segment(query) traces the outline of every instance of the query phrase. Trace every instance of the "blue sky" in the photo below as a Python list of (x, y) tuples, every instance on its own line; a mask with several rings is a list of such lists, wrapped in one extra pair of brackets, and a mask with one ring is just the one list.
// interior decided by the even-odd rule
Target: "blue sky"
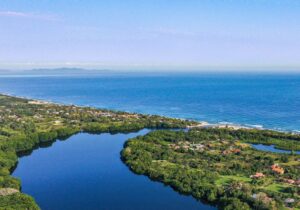
[(114, 69), (247, 69), (300, 69), (300, 0), (150, 0), (111, 0), (107, 1), (93, 0), (0, 0), (0, 68), (78, 67)]

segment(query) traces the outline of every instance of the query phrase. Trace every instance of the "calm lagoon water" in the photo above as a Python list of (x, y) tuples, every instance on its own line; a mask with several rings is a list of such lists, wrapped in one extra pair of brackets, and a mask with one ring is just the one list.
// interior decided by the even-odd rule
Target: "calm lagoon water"
[(120, 153), (126, 140), (139, 135), (146, 134), (149, 130), (143, 130), (137, 133), (125, 134), (117, 134), (113, 135), (109, 134), (94, 135), (81, 133), (73, 136), (65, 141), (57, 141), (52, 146), (35, 150), (28, 156), (21, 157), (13, 176), (21, 178), (22, 182), (22, 191), (34, 197), (42, 209), (49, 210), (62, 210), (103, 209), (112, 210), (117, 209), (121, 210), (142, 209), (148, 210), (167, 209), (181, 210), (186, 209), (195, 209), (212, 210), (216, 208), (200, 203), (190, 196), (181, 195), (175, 191), (170, 187), (165, 186), (161, 183), (152, 181), (145, 176), (137, 175), (130, 171), (126, 165), (124, 165), (120, 159)]
[[(291, 151), (274, 148), (276, 147), (274, 145), (270, 145), (256, 144), (252, 144), (252, 147), (258, 150), (260, 150), (268, 152), (280, 153), (291, 154)], [(294, 150), (295, 154), (300, 154), (300, 151), (295, 151)]]
[(68, 76), (62, 77), (54, 76), (0, 77), (0, 91), (16, 95), (49, 100), (56, 102), (91, 106), (135, 112), (155, 114), (206, 121), (213, 123), (224, 122), (231, 122), (236, 124), (249, 125), (274, 129), (294, 131), (300, 130), (300, 74), (233, 74), (174, 73), (140, 74), (129, 73), (125, 74), (107, 74), (100, 76)]

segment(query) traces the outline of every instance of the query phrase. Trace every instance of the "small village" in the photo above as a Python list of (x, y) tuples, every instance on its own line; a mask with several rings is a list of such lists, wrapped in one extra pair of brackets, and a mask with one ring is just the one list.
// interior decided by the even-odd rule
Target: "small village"
[[(237, 141), (229, 141), (225, 139), (216, 139), (218, 140), (206, 141), (201, 141), (196, 143), (191, 141), (184, 141), (184, 140), (169, 144), (169, 148), (179, 153), (196, 152), (200, 154), (213, 154), (217, 155), (218, 154), (222, 156), (229, 161), (233, 160), (239, 156), (235, 155), (244, 155), (246, 156), (252, 154), (253, 148), (252, 150), (251, 144), (244, 143)], [(286, 174), (285, 166), (279, 163), (275, 163), (268, 166), (262, 168), (263, 170), (250, 175), (249, 176), (249, 172), (243, 175), (246, 181), (249, 177), (251, 179), (246, 182), (256, 182), (261, 183), (259, 187), (263, 189), (271, 184), (284, 186), (285, 188), (292, 187), (300, 189), (300, 174), (292, 179), (290, 175)], [(273, 199), (264, 192), (259, 192), (252, 195), (252, 199), (258, 200), (268, 205), (272, 203)], [(296, 201), (296, 199), (291, 197), (286, 197), (283, 202), (288, 206), (293, 205)], [(300, 158), (295, 158), (294, 162), (299, 162)], [(265, 185), (263, 182), (270, 183)], [(216, 165), (220, 165), (217, 162)]]
[(176, 123), (181, 122), (183, 127), (187, 121), (182, 120), (178, 119), (172, 119), (158, 116), (135, 114), (137, 113), (117, 112), (103, 109), (99, 109), (88, 107), (83, 107), (72, 105), (66, 105), (58, 104), (37, 100), (33, 100), (21, 99), (23, 100), (12, 103), (6, 104), (0, 106), (0, 124), (15, 124), (15, 126), (20, 126), (16, 124), (23, 124), (32, 121), (39, 124), (51, 124), (51, 126), (72, 125), (77, 125), (90, 122), (99, 123), (115, 122), (116, 123), (120, 122), (133, 123), (143, 122), (146, 123), (151, 119), (151, 123), (162, 124), (168, 121), (171, 123)]

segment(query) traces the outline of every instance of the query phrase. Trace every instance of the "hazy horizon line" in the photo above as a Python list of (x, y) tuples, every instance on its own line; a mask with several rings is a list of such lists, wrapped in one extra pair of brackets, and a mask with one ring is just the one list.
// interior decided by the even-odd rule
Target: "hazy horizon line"
[(148, 72), (183, 72), (181, 73), (188, 72), (192, 72), (215, 73), (213, 72), (220, 73), (232, 72), (241, 73), (296, 73), (300, 73), (300, 66), (290, 67), (292, 66), (261, 67), (240, 67), (236, 66), (230, 67), (231, 66), (218, 67), (214, 67), (210, 66), (206, 67), (195, 67), (191, 68), (190, 66), (181, 66), (173, 67), (175, 66), (170, 67), (164, 66), (166, 67), (156, 67), (152, 68), (146, 67), (115, 67), (111, 68), (107, 67), (92, 67), (70, 66), (66, 67), (66, 66), (49, 67), (45, 66), (46, 67), (42, 67), (36, 66), (38, 67), (18, 68), (2, 68), (0, 65), (0, 73), (7, 72), (16, 73), (20, 72), (24, 73), (32, 71), (39, 71), (48, 70), (50, 74), (51, 71), (60, 70), (86, 71), (90, 71), (98, 72), (96, 71), (119, 72), (131, 72), (136, 73), (141, 72), (139, 73)]
[(79, 64), (70, 63), (66, 64), (33, 64), (26, 63), (22, 64), (0, 65), (0, 71), (19, 71), (42, 70), (67, 69), (95, 70), (99, 70), (122, 71), (197, 71), (201, 72), (206, 71), (255, 71), (274, 72), (283, 71), (300, 72), (300, 64), (292, 65), (284, 65), (286, 64), (278, 65), (170, 65), (148, 65), (136, 64), (130, 65), (122, 64), (118, 65), (114, 64), (113, 65), (107, 64), (103, 64), (99, 65), (95, 64), (89, 64), (85, 63)]

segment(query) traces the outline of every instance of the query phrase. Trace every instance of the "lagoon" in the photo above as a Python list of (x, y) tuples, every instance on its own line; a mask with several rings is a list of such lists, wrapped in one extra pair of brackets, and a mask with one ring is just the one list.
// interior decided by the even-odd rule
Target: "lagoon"
[(133, 174), (120, 158), (120, 153), (126, 140), (133, 137), (146, 134), (150, 130), (144, 129), (139, 132), (127, 134), (108, 134), (108, 133), (97, 135), (82, 133), (77, 134), (64, 141), (57, 141), (49, 147), (36, 149), (29, 155), (21, 157), (17, 167), (13, 173), (13, 176), (20, 178), (22, 182), (22, 191), (34, 197), (41, 208), (46, 210), (91, 209), (144, 209), (148, 210), (165, 209), (195, 209), (212, 210), (217, 208), (197, 202), (193, 197), (182, 195), (174, 191), (171, 187), (165, 186), (161, 183), (152, 181), (145, 176)]
[[(252, 147), (258, 150), (269, 152), (279, 153), (290, 154), (291, 154), (292, 151), (279, 149), (275, 148), (275, 146), (274, 145), (270, 145), (256, 144), (252, 144)], [(295, 154), (300, 154), (300, 151), (294, 151)]]

